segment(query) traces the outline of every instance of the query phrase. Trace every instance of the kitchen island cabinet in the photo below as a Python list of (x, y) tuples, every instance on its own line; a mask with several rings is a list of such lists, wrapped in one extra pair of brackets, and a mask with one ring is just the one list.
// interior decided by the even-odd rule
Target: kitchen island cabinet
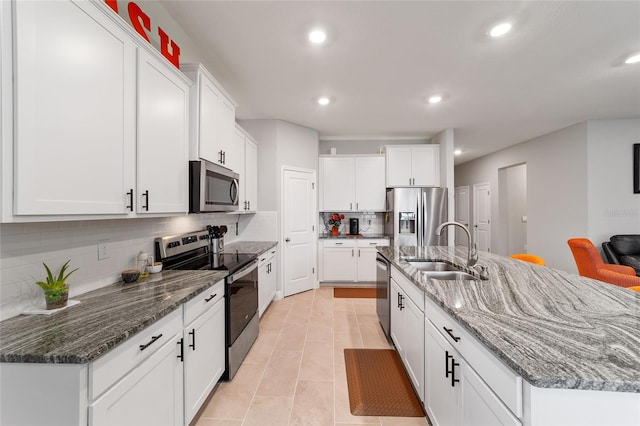
[(475, 425), (483, 419), (493, 424), (552, 425), (635, 425), (640, 424), (640, 346), (639, 314), (640, 294), (626, 289), (550, 268), (516, 261), (489, 253), (480, 252), (479, 262), (489, 268), (488, 280), (436, 280), (428, 277), (406, 261), (419, 259), (445, 262), (477, 276), (476, 272), (466, 267), (466, 247), (378, 247), (379, 252), (418, 289), (425, 293), (425, 374), (426, 380), (425, 405), (433, 424)]

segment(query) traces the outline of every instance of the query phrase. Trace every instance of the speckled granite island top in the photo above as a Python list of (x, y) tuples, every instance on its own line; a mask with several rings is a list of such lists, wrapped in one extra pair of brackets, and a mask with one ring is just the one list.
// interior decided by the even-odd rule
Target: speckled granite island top
[(173, 311), (227, 275), (227, 271), (164, 271), (133, 283), (127, 284), (121, 282), (71, 298), (82, 302), (50, 315), (23, 315), (0, 322), (0, 362), (39, 363), (64, 363), (75, 364), (91, 362), (140, 331)]
[(224, 250), (225, 253), (237, 253), (254, 254), (259, 255), (276, 246), (278, 242), (272, 241), (241, 241), (230, 243), (225, 245)]
[(478, 262), (488, 267), (489, 279), (485, 281), (443, 281), (428, 279), (403, 259), (408, 258), (439, 260), (465, 268), (467, 252), (464, 247), (378, 247), (378, 251), (417, 285), (422, 288), (427, 296), (447, 312), (506, 364), (535, 387), (633, 392), (640, 393), (640, 293), (561, 271), (487, 253), (481, 252)]

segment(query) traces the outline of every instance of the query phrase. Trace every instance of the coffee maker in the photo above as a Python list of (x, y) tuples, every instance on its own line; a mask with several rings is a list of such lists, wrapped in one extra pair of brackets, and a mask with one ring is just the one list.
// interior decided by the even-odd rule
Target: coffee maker
[(350, 218), (349, 221), (349, 234), (352, 235), (358, 235), (359, 233), (359, 219), (357, 218)]

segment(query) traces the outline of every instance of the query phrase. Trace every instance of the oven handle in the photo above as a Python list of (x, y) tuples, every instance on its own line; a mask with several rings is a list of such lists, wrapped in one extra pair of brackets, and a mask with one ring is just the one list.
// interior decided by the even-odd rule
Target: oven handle
[(232, 283), (238, 279), (243, 277), (243, 276), (247, 275), (258, 267), (258, 259), (253, 260), (251, 264), (236, 272), (234, 274), (227, 277), (227, 283)]

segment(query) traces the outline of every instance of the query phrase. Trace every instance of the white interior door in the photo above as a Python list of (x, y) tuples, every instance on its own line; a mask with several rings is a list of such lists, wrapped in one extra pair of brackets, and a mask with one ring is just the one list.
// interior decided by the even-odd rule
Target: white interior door
[[(469, 215), (469, 186), (455, 187), (455, 221), (464, 225), (468, 228), (470, 226)], [(455, 245), (468, 246), (468, 239), (463, 230), (458, 227), (455, 227)]]
[(489, 183), (473, 184), (474, 197), (473, 195), (473, 206), (474, 228), (475, 240), (478, 246), (478, 250), (491, 252), (491, 220), (490, 222), (491, 212), (490, 187)]
[(285, 297), (314, 288), (316, 283), (315, 274), (315, 261), (316, 239), (314, 219), (316, 215), (315, 200), (315, 171), (284, 168), (283, 173), (282, 192), (283, 196), (282, 225), (283, 255), (282, 263), (284, 272), (283, 289)]

